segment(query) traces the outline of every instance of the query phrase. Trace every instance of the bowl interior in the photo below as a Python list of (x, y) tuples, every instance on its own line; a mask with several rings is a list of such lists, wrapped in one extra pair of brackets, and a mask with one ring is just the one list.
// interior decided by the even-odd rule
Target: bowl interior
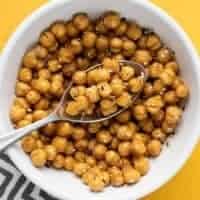
[(181, 67), (182, 74), (190, 89), (190, 99), (186, 108), (182, 122), (178, 128), (177, 134), (170, 139), (169, 146), (164, 148), (162, 154), (156, 159), (152, 161), (151, 169), (147, 176), (143, 177), (139, 183), (133, 186), (127, 186), (117, 189), (110, 187), (100, 194), (91, 193), (79, 180), (70, 173), (47, 169), (39, 170), (33, 167), (29, 159), (16, 144), (8, 152), (11, 158), (22, 172), (34, 182), (51, 194), (62, 199), (82, 199), (109, 200), (111, 196), (117, 200), (134, 199), (139, 198), (154, 190), (165, 182), (179, 169), (190, 153), (198, 137), (198, 111), (200, 99), (199, 94), (199, 77), (197, 56), (190, 42), (181, 29), (176, 25), (174, 21), (157, 8), (149, 3), (141, 1), (128, 0), (124, 1), (108, 0), (95, 1), (87, 0), (77, 0), (69, 1), (58, 1), (57, 3), (43, 7), (21, 25), (17, 32), (13, 36), (9, 42), (4, 52), (3, 61), (1, 68), (2, 72), (0, 76), (0, 129), (2, 134), (6, 134), (12, 127), (9, 118), (9, 110), (14, 94), (14, 87), (18, 69), (23, 55), (27, 48), (36, 41), (41, 31), (53, 22), (60, 19), (69, 19), (73, 13), (82, 11), (87, 12), (93, 17), (109, 9), (113, 9), (119, 11), (124, 16), (130, 19), (135, 20), (142, 25), (151, 28), (156, 31), (167, 45), (175, 51), (179, 63)]

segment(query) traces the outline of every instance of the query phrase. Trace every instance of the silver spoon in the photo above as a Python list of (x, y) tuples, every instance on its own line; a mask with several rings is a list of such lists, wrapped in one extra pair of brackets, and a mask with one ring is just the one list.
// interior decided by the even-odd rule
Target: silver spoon
[[(120, 109), (117, 111), (105, 117), (84, 116), (73, 117), (65, 114), (64, 111), (64, 106), (69, 96), (69, 92), (72, 86), (73, 86), (73, 82), (70, 82), (69, 85), (65, 91), (57, 107), (50, 115), (45, 118), (23, 128), (18, 129), (14, 130), (7, 134), (0, 137), (0, 151), (2, 151), (6, 149), (14, 143), (16, 142), (33, 131), (38, 129), (48, 124), (48, 123), (60, 121), (66, 121), (74, 123), (93, 123), (100, 122), (111, 119), (111, 118), (115, 117), (126, 110), (128, 107)], [(145, 82), (148, 76), (147, 73), (145, 69), (141, 64), (131, 61), (121, 60), (123, 61), (119, 61), (119, 63), (128, 65), (134, 67), (134, 68), (141, 78), (142, 78)], [(86, 72), (93, 70), (102, 66), (102, 64), (97, 64), (87, 69)], [(137, 99), (140, 94), (141, 93), (137, 93), (132, 99), (132, 103)]]

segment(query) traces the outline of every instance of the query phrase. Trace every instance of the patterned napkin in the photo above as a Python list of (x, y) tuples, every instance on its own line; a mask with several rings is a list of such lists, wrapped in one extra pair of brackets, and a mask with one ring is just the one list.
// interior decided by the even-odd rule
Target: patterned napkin
[(7, 155), (5, 154), (0, 154), (0, 200), (59, 200), (50, 196), (45, 192), (41, 190), (36, 186), (24, 177), (14, 165)]

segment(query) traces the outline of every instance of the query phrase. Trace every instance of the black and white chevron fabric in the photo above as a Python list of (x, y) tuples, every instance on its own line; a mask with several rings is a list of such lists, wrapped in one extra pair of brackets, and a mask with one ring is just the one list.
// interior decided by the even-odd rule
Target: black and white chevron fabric
[(45, 192), (41, 190), (36, 186), (25, 178), (14, 165), (11, 161), (6, 154), (0, 154), (0, 200), (59, 200), (50, 196)]

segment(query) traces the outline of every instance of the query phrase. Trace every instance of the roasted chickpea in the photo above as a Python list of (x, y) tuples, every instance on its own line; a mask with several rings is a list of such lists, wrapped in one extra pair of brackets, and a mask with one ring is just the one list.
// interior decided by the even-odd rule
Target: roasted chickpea
[(173, 71), (170, 69), (166, 69), (160, 74), (160, 78), (162, 82), (166, 85), (172, 85), (175, 78), (175, 75), (174, 71)]
[(61, 153), (65, 152), (65, 149), (67, 145), (67, 140), (64, 138), (59, 136), (55, 136), (57, 137), (54, 137), (52, 141), (52, 145), (57, 149), (55, 150), (59, 153)]
[(128, 81), (129, 80), (134, 76), (135, 72), (134, 68), (130, 66), (123, 66), (120, 72), (120, 75), (123, 81)]
[(143, 176), (148, 172), (150, 167), (149, 166), (149, 160), (145, 157), (137, 157), (139, 158), (135, 158), (133, 161), (134, 166), (137, 171)]
[(121, 140), (131, 140), (133, 136), (133, 132), (131, 128), (129, 126), (125, 125), (121, 125), (117, 130), (117, 138)]
[(19, 82), (21, 81), (17, 82), (15, 91), (17, 96), (19, 97), (23, 97), (26, 96), (26, 95), (31, 89), (29, 85), (23, 82)]
[(124, 93), (125, 87), (125, 86), (121, 80), (122, 79), (112, 79), (111, 84), (110, 85), (112, 90), (112, 94), (115, 96), (119, 96), (122, 95), (123, 91)]
[(94, 146), (93, 153), (94, 157), (98, 160), (101, 160), (105, 158), (106, 150), (107, 152), (107, 147), (101, 144), (98, 144)]
[(177, 124), (180, 120), (182, 115), (182, 111), (179, 107), (175, 106), (169, 106), (168, 108), (167, 106), (165, 118), (167, 123), (170, 124)]
[(65, 159), (63, 155), (59, 154), (57, 155), (56, 156), (54, 160), (53, 159), (53, 163), (52, 163), (54, 168), (58, 169), (62, 169), (63, 168), (65, 163)]
[(130, 148), (133, 155), (137, 156), (141, 156), (145, 154), (146, 152), (146, 147), (144, 143), (140, 140), (134, 139), (131, 144), (131, 147)]
[(153, 138), (156, 139), (161, 140), (159, 141), (164, 142), (166, 138), (166, 136), (162, 129), (158, 128), (157, 128), (153, 130), (152, 135)]
[(30, 107), (30, 106), (27, 101), (24, 97), (16, 97), (14, 100), (14, 104), (12, 105), (17, 106), (18, 106), (26, 109), (27, 111)]
[(97, 142), (104, 144), (109, 144), (111, 142), (112, 138), (112, 137), (109, 131), (104, 130), (100, 130), (102, 131), (98, 132), (96, 136)]
[(172, 54), (170, 50), (166, 48), (164, 48), (160, 49), (157, 53), (157, 60), (161, 63), (166, 63), (170, 61), (172, 57)]
[(118, 149), (119, 155), (123, 157), (128, 157), (130, 155), (131, 143), (129, 142), (123, 142), (119, 144)]
[(138, 182), (140, 178), (140, 174), (139, 171), (138, 171), (132, 167), (131, 166), (127, 166), (123, 168), (123, 172), (124, 178), (125, 183), (130, 184), (132, 184)]
[(41, 78), (38, 79), (34, 80), (33, 79), (32, 84), (33, 88), (37, 90), (42, 94), (44, 94), (48, 93), (48, 92), (50, 89), (50, 82), (48, 80)]
[(83, 140), (76, 141), (75, 146), (76, 149), (80, 151), (86, 151), (86, 150), (88, 146), (88, 140), (86, 139), (81, 139)]
[(24, 55), (23, 60), (23, 65), (28, 68), (35, 68), (36, 67), (38, 63), (38, 59), (37, 59), (35, 51), (33, 51), (33, 50), (28, 52)]
[(134, 60), (139, 63), (140, 63), (145, 66), (149, 64), (150, 64), (151, 60), (152, 62), (152, 57), (150, 52), (146, 50), (136, 50), (134, 57)]
[(84, 85), (86, 83), (87, 79), (87, 73), (83, 71), (79, 71), (75, 72), (75, 73), (72, 78), (72, 80), (73, 80), (75, 84), (80, 85)]
[(130, 23), (132, 24), (129, 24), (126, 34), (131, 40), (138, 40), (142, 35), (142, 31), (140, 27), (136, 24), (134, 23)]
[(153, 34), (152, 34), (148, 36), (147, 39), (146, 43), (147, 47), (148, 49), (149, 47), (149, 49), (154, 51), (159, 49), (161, 47), (161, 43), (160, 39), (157, 35)]
[(85, 94), (91, 103), (95, 103), (99, 101), (100, 99), (98, 88), (96, 86), (92, 86), (86, 89), (86, 94)]
[(66, 122), (61, 122), (57, 124), (57, 130), (56, 132), (58, 136), (64, 137), (68, 137), (72, 135), (73, 129), (73, 128), (70, 123)]
[(136, 77), (138, 78), (134, 78), (130, 79), (128, 83), (130, 91), (133, 93), (137, 93), (141, 91), (144, 85), (144, 80), (140, 77)]
[(122, 19), (120, 25), (116, 28), (115, 32), (117, 36), (121, 36), (125, 34), (127, 30), (128, 26), (127, 22), (124, 20), (122, 22)]
[(88, 15), (85, 13), (79, 13), (81, 14), (76, 14), (73, 18), (73, 23), (76, 28), (81, 31), (85, 31), (88, 27), (90, 22), (89, 19)]
[(18, 122), (22, 120), (23, 120), (24, 116), (25, 118), (26, 112), (25, 108), (18, 106), (12, 106), (10, 113), (11, 120), (14, 122)]
[(43, 59), (47, 57), (48, 53), (47, 49), (44, 47), (38, 44), (38, 45), (35, 46), (33, 50), (35, 54), (36, 57), (40, 59)]
[(123, 92), (116, 100), (117, 105), (121, 107), (129, 107), (131, 105), (132, 101), (132, 96), (127, 92)]
[(40, 92), (38, 92), (34, 90), (31, 90), (27, 93), (26, 98), (28, 102), (28, 103), (33, 104), (34, 104), (38, 103), (41, 97), (39, 93)]
[(175, 104), (176, 103), (178, 99), (177, 98), (176, 92), (172, 90), (173, 91), (169, 91), (164, 94), (163, 99), (166, 103), (171, 104)]
[(161, 151), (161, 144), (159, 140), (154, 140), (156, 139), (152, 140), (148, 143), (147, 147), (147, 151), (149, 155), (155, 157), (159, 155)]
[(109, 171), (110, 175), (110, 181), (112, 186), (118, 187), (124, 184), (125, 183), (124, 178), (124, 177), (121, 170), (120, 169), (116, 167), (112, 167)]
[(56, 130), (56, 124), (54, 123), (50, 123), (48, 124), (41, 129), (43, 134), (47, 135), (48, 136), (53, 136), (55, 134)]
[(33, 113), (33, 120), (36, 121), (40, 120), (48, 116), (48, 112), (43, 110), (35, 110)]
[(87, 172), (89, 168), (88, 164), (86, 163), (79, 162), (75, 162), (73, 167), (73, 171), (77, 176), (81, 176)]
[(70, 45), (72, 52), (76, 55), (80, 54), (83, 50), (82, 44), (80, 39), (72, 39)]
[(69, 156), (69, 155), (73, 155), (76, 151), (76, 150), (72, 142), (67, 142), (67, 147), (66, 145), (65, 152), (64, 153)]
[(120, 18), (119, 14), (115, 12), (108, 12), (104, 17), (103, 22), (104, 24), (107, 29), (111, 29), (112, 30), (117, 28), (120, 24), (121, 19)]
[(104, 68), (110, 70), (112, 72), (119, 72), (120, 68), (119, 62), (115, 59), (112, 59), (107, 57), (103, 59), (102, 63)]
[(64, 167), (65, 170), (72, 171), (74, 168), (75, 162), (76, 162), (73, 157), (69, 156), (65, 158)]
[(33, 165), (39, 168), (44, 167), (47, 161), (47, 152), (46, 154), (45, 150), (41, 149), (36, 149), (32, 151), (31, 154), (31, 159), (33, 163)]
[(80, 114), (81, 112), (81, 110), (76, 108), (79, 108), (79, 104), (78, 103), (74, 101), (70, 101), (67, 105), (65, 109), (65, 113), (68, 115), (75, 116)]
[(110, 150), (108, 151), (107, 151), (105, 155), (105, 159), (108, 164), (112, 166), (117, 166), (119, 162), (120, 158), (120, 157), (117, 152)]
[(51, 74), (49, 70), (47, 69), (40, 69), (38, 72), (38, 77), (42, 79), (46, 79), (49, 80), (51, 76)]
[(41, 98), (38, 103), (35, 104), (34, 108), (38, 110), (47, 110), (48, 109), (50, 104), (48, 100), (45, 98)]
[(141, 104), (137, 104), (139, 105), (135, 105), (133, 108), (133, 116), (138, 120), (143, 120), (147, 118), (148, 116), (147, 111), (145, 106)]
[(67, 35), (70, 37), (77, 37), (79, 35), (79, 31), (74, 25), (71, 21), (66, 24)]
[(62, 42), (65, 42), (66, 41), (67, 31), (66, 26), (64, 22), (56, 22), (56, 23), (52, 25), (51, 30), (53, 34), (54, 34), (56, 38)]
[(164, 68), (162, 64), (157, 62), (152, 63), (149, 67), (149, 76), (153, 78), (159, 78), (161, 73), (163, 72)]
[(109, 42), (108, 38), (102, 35), (103, 36), (99, 36), (96, 41), (96, 47), (98, 51), (106, 51), (107, 50), (109, 46)]
[(176, 87), (176, 92), (175, 90), (177, 97), (181, 98), (185, 98), (188, 97), (189, 93), (189, 91), (186, 85), (185, 84), (181, 84)]
[(85, 48), (93, 48), (96, 44), (97, 35), (93, 32), (84, 32), (82, 40), (82, 43)]
[(111, 39), (110, 42), (110, 48), (111, 52), (115, 53), (119, 53), (121, 50), (123, 45), (123, 41), (119, 38), (117, 37), (115, 37)]
[(58, 53), (58, 60), (61, 64), (65, 64), (65, 63), (67, 64), (72, 62), (74, 58), (74, 55), (72, 51), (70, 50), (72, 49), (66, 48), (60, 48), (60, 49)]
[(39, 40), (41, 45), (49, 50), (50, 49), (54, 48), (57, 44), (55, 37), (56, 36), (52, 35), (54, 34), (48, 31), (47, 31), (43, 33), (42, 33)]
[(27, 153), (31, 153), (35, 148), (36, 150), (37, 145), (36, 147), (36, 139), (34, 137), (30, 136), (25, 136), (27, 137), (24, 137), (21, 143), (23, 150)]
[(47, 154), (47, 159), (48, 161), (52, 161), (55, 160), (57, 153), (55, 146), (51, 145), (47, 145), (46, 147), (45, 145), (45, 150)]
[(123, 55), (127, 57), (130, 57), (134, 55), (136, 49), (136, 45), (133, 41), (129, 40), (125, 40), (123, 43)]
[(117, 116), (116, 118), (118, 122), (122, 123), (126, 123), (130, 121), (131, 117), (131, 113), (128, 109), (127, 111), (125, 111)]
[(97, 87), (99, 94), (101, 97), (105, 98), (110, 96), (112, 92), (112, 89), (110, 85), (106, 82), (102, 82), (98, 84)]
[(22, 68), (21, 70), (20, 68), (19, 76), (19, 80), (24, 82), (29, 83), (32, 79), (32, 73), (31, 69), (27, 68)]
[(166, 69), (169, 69), (175, 72), (176, 74), (179, 70), (179, 66), (177, 62), (175, 61), (171, 61), (165, 64), (165, 66)]

